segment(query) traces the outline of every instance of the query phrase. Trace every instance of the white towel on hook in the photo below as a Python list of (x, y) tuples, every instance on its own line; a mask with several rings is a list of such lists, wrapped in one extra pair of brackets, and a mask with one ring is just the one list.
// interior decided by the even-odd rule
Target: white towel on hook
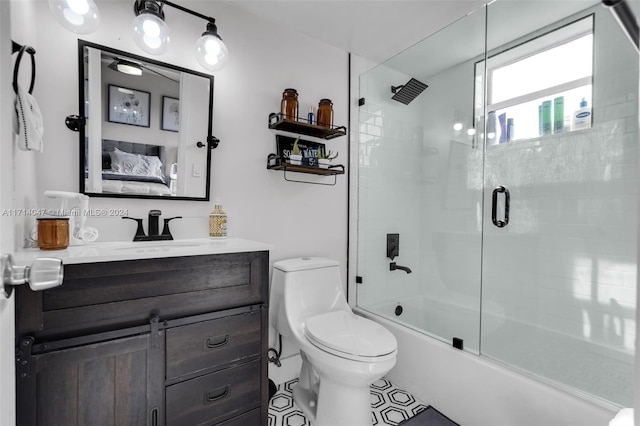
[(41, 112), (35, 98), (18, 84), (18, 91), (16, 95), (15, 107), (17, 120), (13, 122), (16, 126), (15, 130), (18, 140), (18, 146), (21, 150), (30, 151), (37, 151), (42, 152), (43, 146), (43, 121)]

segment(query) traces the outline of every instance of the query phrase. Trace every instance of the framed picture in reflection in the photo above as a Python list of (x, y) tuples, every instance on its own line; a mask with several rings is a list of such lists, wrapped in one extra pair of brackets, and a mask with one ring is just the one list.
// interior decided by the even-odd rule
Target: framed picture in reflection
[(150, 93), (146, 92), (109, 84), (108, 87), (108, 121), (110, 122), (145, 127), (150, 127)]
[(179, 106), (179, 99), (166, 96), (162, 96), (162, 113), (161, 128), (162, 130), (178, 132), (180, 123)]

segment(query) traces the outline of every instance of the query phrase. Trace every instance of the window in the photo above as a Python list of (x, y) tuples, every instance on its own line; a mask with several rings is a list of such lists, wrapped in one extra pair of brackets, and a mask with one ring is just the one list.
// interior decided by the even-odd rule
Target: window
[[(575, 122), (574, 116), (582, 108), (590, 111), (592, 102), (593, 50), (593, 17), (589, 16), (551, 31), (505, 47), (488, 57), (486, 70), (487, 78), (487, 144), (493, 144), (550, 135), (590, 127), (590, 114), (585, 114)], [(482, 73), (484, 60), (476, 65), (477, 73)]]

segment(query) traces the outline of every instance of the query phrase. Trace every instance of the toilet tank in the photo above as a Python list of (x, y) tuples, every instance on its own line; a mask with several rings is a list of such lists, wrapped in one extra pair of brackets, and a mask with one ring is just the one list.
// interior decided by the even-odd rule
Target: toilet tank
[(278, 261), (273, 264), (270, 307), (270, 320), (275, 329), (286, 338), (291, 334), (290, 324), (301, 325), (309, 317), (336, 310), (350, 310), (345, 297), (340, 276), (339, 262), (331, 259), (316, 257), (305, 257)]

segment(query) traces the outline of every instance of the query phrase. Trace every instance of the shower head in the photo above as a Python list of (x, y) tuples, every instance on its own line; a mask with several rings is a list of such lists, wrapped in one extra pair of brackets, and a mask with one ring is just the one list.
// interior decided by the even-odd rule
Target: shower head
[(407, 105), (411, 102), (423, 91), (428, 87), (428, 85), (417, 80), (412, 77), (405, 85), (395, 86), (391, 86), (391, 92), (395, 94), (392, 97), (392, 99)]

